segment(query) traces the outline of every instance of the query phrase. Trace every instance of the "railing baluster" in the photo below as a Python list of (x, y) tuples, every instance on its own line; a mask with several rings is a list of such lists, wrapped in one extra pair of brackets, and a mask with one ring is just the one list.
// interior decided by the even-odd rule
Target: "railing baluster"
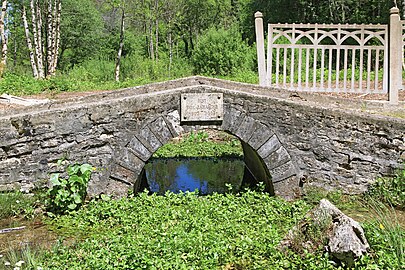
[(307, 47), (306, 50), (306, 76), (305, 85), (306, 89), (309, 89), (309, 77), (310, 67), (310, 63), (309, 59), (310, 61), (309, 55), (310, 57), (310, 48)]
[(367, 92), (370, 92), (371, 84), (371, 64), (372, 66), (371, 61), (371, 50), (370, 47), (367, 51), (368, 55), (367, 56)]
[(280, 72), (279, 68), (280, 54), (280, 49), (278, 46), (276, 49), (276, 69), (275, 80), (276, 82), (275, 83), (277, 88), (279, 85), (279, 70)]
[(286, 88), (287, 76), (287, 62), (288, 48), (284, 48), (284, 52), (283, 67), (283, 87)]
[(299, 52), (298, 59), (299, 57), (298, 64), (298, 90), (302, 90), (302, 76), (301, 78), (302, 74), (302, 47), (299, 47)]
[(353, 48), (352, 51), (352, 63), (351, 70), (352, 68), (351, 85), (351, 91), (355, 91), (355, 85), (356, 79), (355, 77), (356, 73), (355, 75), (356, 67), (356, 49)]
[(344, 82), (343, 89), (346, 93), (347, 89), (347, 80), (348, 64), (348, 50), (346, 47), (344, 50)]
[(321, 52), (321, 70), (320, 87), (322, 89), (324, 89), (324, 82), (325, 70), (324, 72), (325, 64), (325, 48), (322, 47)]
[(333, 49), (331, 48), (329, 48), (329, 57), (328, 74), (328, 90), (331, 90), (332, 88), (332, 69)]
[(291, 59), (290, 63), (291, 67), (290, 78), (290, 88), (293, 89), (294, 89), (294, 74), (295, 70), (294, 72), (295, 60), (295, 49), (293, 46), (291, 49)]

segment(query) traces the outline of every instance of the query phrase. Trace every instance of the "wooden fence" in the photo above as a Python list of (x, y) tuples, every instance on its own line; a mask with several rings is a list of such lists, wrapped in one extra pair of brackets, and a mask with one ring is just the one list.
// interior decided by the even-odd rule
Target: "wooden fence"
[(391, 10), (390, 25), (322, 24), (268, 24), (268, 35), (267, 62), (264, 47), (264, 40), (262, 14), (258, 11), (255, 15), (256, 19), (256, 30), (259, 74), (260, 85), (281, 88), (296, 91), (335, 92), (356, 93), (389, 93), (389, 98), (392, 103), (398, 103), (398, 89), (402, 87), (402, 75), (403, 43), (405, 35), (402, 35), (403, 23), (399, 18), (399, 11), (396, 7)]

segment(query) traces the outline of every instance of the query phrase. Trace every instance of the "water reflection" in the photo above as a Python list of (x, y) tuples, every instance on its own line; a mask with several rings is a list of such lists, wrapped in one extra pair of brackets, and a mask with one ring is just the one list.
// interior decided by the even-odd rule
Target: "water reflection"
[(244, 172), (244, 162), (240, 159), (209, 159), (205, 158), (197, 159), (189, 159), (185, 158), (179, 159), (155, 159), (149, 162), (145, 167), (147, 180), (151, 191), (163, 194), (169, 190), (175, 193), (182, 191), (193, 191), (198, 189), (200, 194), (204, 195), (216, 192), (223, 193), (228, 190), (225, 184), (231, 184), (234, 190), (239, 190), (241, 186)]

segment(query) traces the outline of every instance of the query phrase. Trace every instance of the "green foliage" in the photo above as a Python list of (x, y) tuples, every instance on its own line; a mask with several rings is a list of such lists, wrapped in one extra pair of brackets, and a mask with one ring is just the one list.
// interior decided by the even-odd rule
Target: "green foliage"
[(32, 218), (34, 215), (35, 202), (35, 198), (30, 194), (24, 194), (18, 191), (15, 192), (0, 193), (0, 219), (8, 218), (10, 217), (22, 215), (27, 218)]
[(158, 151), (154, 153), (153, 157), (156, 158), (181, 157), (242, 157), (243, 153), (239, 139), (233, 138), (228, 138), (223, 141), (217, 142), (208, 140), (208, 134), (202, 131), (196, 133), (192, 132), (189, 135), (177, 142), (172, 142), (165, 145), (158, 149)]
[(372, 200), (380, 201), (399, 208), (405, 209), (405, 169), (397, 173), (395, 177), (391, 178), (381, 178), (376, 180), (376, 182), (369, 187), (367, 194), (370, 198)]
[(165, 196), (148, 195), (144, 193), (132, 198), (126, 198), (116, 201), (103, 201), (93, 202), (72, 215), (58, 217), (53, 222), (56, 230), (61, 231), (67, 236), (75, 236), (82, 240), (70, 247), (61, 247), (47, 254), (44, 260), (44, 268), (55, 269), (65, 268), (74, 269), (139, 269), (143, 268), (160, 269), (215, 269), (227, 266), (242, 266), (246, 269), (260, 268), (265, 269), (282, 269), (286, 266), (294, 267), (304, 263), (291, 253), (292, 258), (284, 257), (275, 247), (289, 228), (296, 220), (301, 218), (308, 206), (302, 202), (290, 203), (263, 193), (249, 191), (240, 195), (230, 194), (223, 195), (217, 194), (201, 197), (194, 193), (173, 194), (168, 192)]
[[(300, 220), (311, 206), (303, 201), (289, 203), (265, 193), (246, 190), (243, 194), (216, 194), (200, 197), (194, 192), (190, 193), (174, 194), (169, 192), (162, 196), (153, 195), (149, 196), (144, 192), (135, 197), (125, 198), (118, 200), (95, 200), (71, 215), (59, 216), (51, 221), (55, 231), (68, 237), (78, 239), (74, 244), (67, 246), (59, 245), (42, 257), (42, 266), (47, 269), (139, 269), (143, 268), (158, 269), (333, 269), (344, 269), (344, 267), (336, 267), (327, 253), (304, 251), (298, 254), (288, 250), (280, 251), (277, 246), (288, 230)], [(400, 269), (402, 261), (397, 259), (399, 249), (394, 246), (401, 243), (403, 249), (404, 230), (397, 226), (395, 245), (386, 233), (388, 225), (383, 225), (377, 220), (370, 220), (365, 225), (365, 231), (371, 245), (372, 252), (355, 263), (354, 269)], [(309, 228), (312, 238), (319, 236), (328, 226), (331, 220), (326, 220)], [(390, 221), (390, 216), (385, 216), (384, 221)]]
[(40, 269), (40, 260), (39, 258), (43, 255), (37, 251), (32, 249), (28, 246), (24, 246), (21, 250), (10, 250), (4, 255), (0, 253), (0, 269), (8, 269), (12, 270), (27, 269), (36, 269), (34, 270)]
[(234, 30), (226, 30), (221, 28), (219, 29), (212, 28), (202, 35), (192, 57), (192, 63), (194, 67), (195, 73), (199, 74), (215, 76), (219, 75), (221, 76), (225, 76), (233, 74), (238, 70), (252, 70), (254, 64), (253, 49), (248, 46), (246, 42), (242, 40), (241, 34)]
[(53, 213), (67, 213), (71, 211), (77, 210), (83, 203), (87, 193), (87, 185), (90, 179), (91, 174), (94, 169), (91, 165), (87, 164), (75, 164), (67, 167), (67, 171), (68, 177), (65, 179), (60, 177), (59, 173), (51, 174), (50, 181), (52, 186), (47, 192), (47, 198), (45, 203), (49, 212)]
[(62, 47), (59, 67), (63, 70), (67, 69), (97, 55), (100, 51), (102, 47), (109, 44), (101, 44), (105, 42), (104, 23), (101, 14), (92, 0), (83, 0), (79, 1), (73, 0), (64, 0), (61, 17), (61, 41)]
[(366, 236), (373, 250), (374, 256), (377, 257), (380, 262), (379, 266), (383, 269), (401, 269), (397, 266), (404, 266), (405, 262), (405, 232), (399, 223), (394, 209), (383, 204), (381, 201), (371, 200), (367, 202), (368, 208), (372, 210), (377, 218), (374, 220), (365, 224), (365, 228)]

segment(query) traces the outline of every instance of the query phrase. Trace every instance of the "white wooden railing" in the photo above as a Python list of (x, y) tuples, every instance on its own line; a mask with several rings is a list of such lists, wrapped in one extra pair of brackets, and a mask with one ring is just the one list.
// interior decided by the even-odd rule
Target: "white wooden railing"
[(262, 16), (260, 12), (256, 12), (256, 36), (260, 85), (281, 88), (296, 91), (340, 92), (355, 93), (389, 93), (389, 98), (392, 103), (398, 103), (398, 89), (402, 87), (402, 73), (398, 71), (398, 66), (402, 71), (402, 42), (405, 38), (402, 34), (403, 25), (399, 18), (399, 11), (396, 7), (391, 9), (390, 26), (386, 25), (326, 24), (268, 24), (268, 35), (267, 62), (264, 50), (264, 40)]
[[(387, 92), (387, 71), (388, 58), (387, 49), (388, 27), (384, 25), (352, 25), (284, 24), (269, 24), (266, 84), (270, 86), (280, 87), (291, 90), (326, 91), (377, 93)], [(380, 81), (379, 74), (383, 74)]]

